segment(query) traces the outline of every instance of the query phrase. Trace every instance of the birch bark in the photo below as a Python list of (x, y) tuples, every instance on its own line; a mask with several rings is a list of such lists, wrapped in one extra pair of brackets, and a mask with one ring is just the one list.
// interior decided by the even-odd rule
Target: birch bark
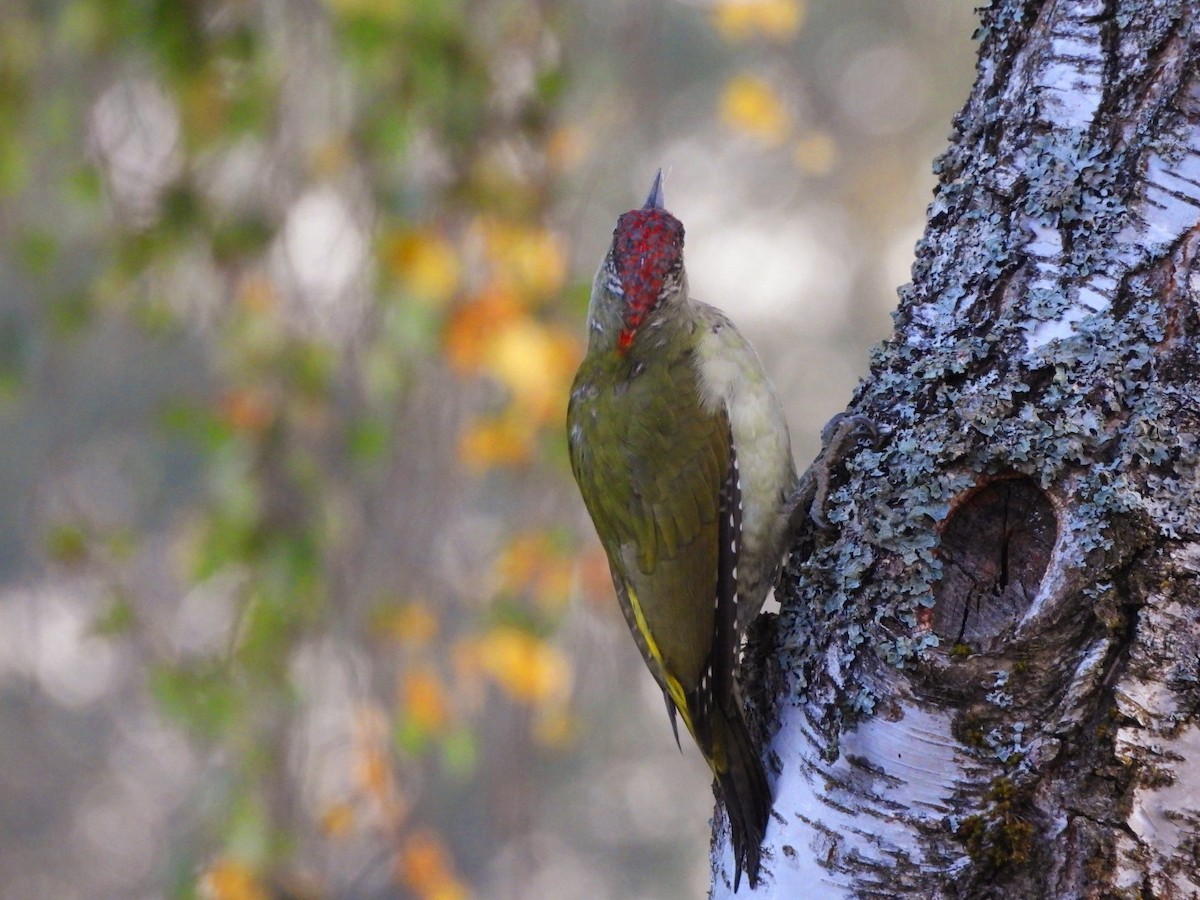
[[(776, 796), (759, 896), (799, 898), (1200, 898), (1200, 316), (1200, 31), (1194, 6), (1184, 0), (999, 0), (983, 14), (977, 80), (936, 169), (940, 179), (890, 339), (879, 348), (849, 408), (878, 422), (884, 432), (874, 446), (860, 445), (839, 467), (826, 513), (834, 529), (799, 535), (780, 587), (781, 614), (758, 622), (747, 652), (747, 693), (761, 715)], [(725, 840), (714, 848), (713, 897), (731, 896), (732, 858)]]

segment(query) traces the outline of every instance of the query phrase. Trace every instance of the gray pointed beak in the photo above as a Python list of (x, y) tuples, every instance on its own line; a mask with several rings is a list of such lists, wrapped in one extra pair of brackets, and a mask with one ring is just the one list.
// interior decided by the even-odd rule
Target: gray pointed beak
[(663, 173), (661, 167), (657, 172), (653, 182), (648, 196), (642, 208), (645, 209), (656, 209), (665, 210), (665, 201), (663, 189)]

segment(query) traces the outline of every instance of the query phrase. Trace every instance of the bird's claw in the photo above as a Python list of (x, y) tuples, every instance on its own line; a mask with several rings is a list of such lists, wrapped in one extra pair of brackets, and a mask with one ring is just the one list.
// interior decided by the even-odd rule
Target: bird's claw
[(830, 419), (822, 429), (822, 443), (823, 451), (833, 445), (840, 443), (844, 446), (848, 441), (869, 435), (873, 440), (881, 434), (877, 423), (865, 415), (844, 413), (837, 414)]
[(821, 530), (829, 530), (831, 526), (825, 515), (825, 509), (830, 491), (830, 483), (833, 470), (844, 460), (852, 446), (861, 438), (868, 437), (873, 441), (879, 437), (880, 430), (876, 422), (866, 416), (858, 414), (839, 413), (830, 419), (822, 430), (822, 449), (815, 461), (803, 475), (797, 488), (785, 505), (786, 514), (793, 529), (798, 528), (805, 517), (810, 520)]

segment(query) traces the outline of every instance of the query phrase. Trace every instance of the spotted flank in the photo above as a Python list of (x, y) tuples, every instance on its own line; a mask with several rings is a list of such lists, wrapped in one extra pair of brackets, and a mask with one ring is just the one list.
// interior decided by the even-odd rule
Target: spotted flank
[(696, 722), (696, 736), (719, 784), (731, 830), (735, 862), (735, 892), (743, 870), (747, 871), (752, 885), (757, 883), (760, 860), (760, 846), (770, 806), (770, 793), (756, 748), (741, 715), (735, 673), (740, 645), (739, 620), (738, 562), (743, 538), (741, 482), (736, 448), (731, 438), (728, 465), (719, 496), (718, 529), (718, 563), (713, 640), (710, 653), (697, 690), (690, 699)]
[(715, 697), (731, 696), (734, 690), (735, 671), (740, 637), (737, 629), (738, 615), (738, 594), (737, 565), (741, 539), (742, 510), (736, 448), (730, 442), (728, 467), (721, 485), (718, 508), (718, 552), (714, 602), (715, 609), (713, 638), (710, 652), (697, 685), (688, 700), (688, 707), (695, 726), (694, 733), (702, 745), (712, 741), (711, 720)]

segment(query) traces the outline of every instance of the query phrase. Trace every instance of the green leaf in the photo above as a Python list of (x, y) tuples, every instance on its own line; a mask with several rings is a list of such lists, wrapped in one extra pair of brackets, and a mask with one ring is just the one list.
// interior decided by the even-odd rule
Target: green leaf
[(88, 556), (88, 538), (84, 529), (76, 524), (59, 524), (52, 528), (46, 538), (46, 549), (51, 559), (56, 562), (67, 565), (76, 565), (85, 561)]
[(128, 597), (119, 592), (113, 599), (108, 608), (92, 623), (90, 631), (93, 635), (104, 637), (118, 637), (128, 633), (138, 624), (138, 617), (135, 610)]
[(90, 297), (84, 290), (68, 291), (55, 297), (50, 302), (50, 323), (59, 336), (77, 334), (93, 321), (94, 308)]
[(240, 700), (223, 667), (210, 663), (188, 668), (161, 668), (152, 673), (150, 680), (151, 693), (165, 715), (179, 722), (199, 737), (213, 740), (225, 733), (239, 711)]
[(103, 199), (103, 183), (101, 175), (97, 167), (93, 165), (80, 165), (64, 180), (65, 193), (68, 200), (83, 206), (95, 206)]
[(267, 862), (273, 842), (270, 818), (263, 808), (260, 800), (252, 793), (243, 791), (239, 793), (226, 828), (226, 845), (229, 855), (234, 858), (253, 865), (261, 866)]
[(473, 775), (477, 768), (479, 755), (478, 741), (470, 729), (464, 726), (455, 729), (445, 736), (441, 744), (441, 762), (447, 773), (453, 777), (464, 780)]
[(213, 255), (217, 262), (224, 265), (233, 264), (262, 253), (274, 236), (274, 230), (271, 224), (263, 218), (255, 217), (242, 217), (220, 227), (213, 231), (211, 239)]
[(6, 134), (0, 130), (0, 195), (12, 195), (21, 190), (28, 181), (30, 169), (27, 149), (21, 142), (17, 134)]
[(191, 184), (184, 182), (176, 182), (164, 193), (161, 204), (162, 214), (162, 228), (178, 232), (184, 232), (201, 225), (204, 215), (204, 209), (200, 198)]
[(22, 264), (33, 274), (45, 276), (59, 261), (59, 244), (57, 238), (48, 231), (28, 229), (18, 238), (17, 251)]
[(411, 757), (419, 757), (425, 752), (429, 744), (429, 736), (425, 730), (410, 717), (402, 716), (396, 723), (393, 732), (393, 738), (396, 748), (401, 752)]
[(536, 84), (537, 95), (545, 104), (554, 104), (562, 95), (568, 83), (568, 79), (562, 69), (545, 69), (538, 74)]
[(389, 445), (389, 431), (385, 425), (377, 421), (367, 420), (358, 422), (352, 424), (348, 440), (349, 449), (354, 459), (361, 463), (368, 464), (380, 461), (383, 457)]

